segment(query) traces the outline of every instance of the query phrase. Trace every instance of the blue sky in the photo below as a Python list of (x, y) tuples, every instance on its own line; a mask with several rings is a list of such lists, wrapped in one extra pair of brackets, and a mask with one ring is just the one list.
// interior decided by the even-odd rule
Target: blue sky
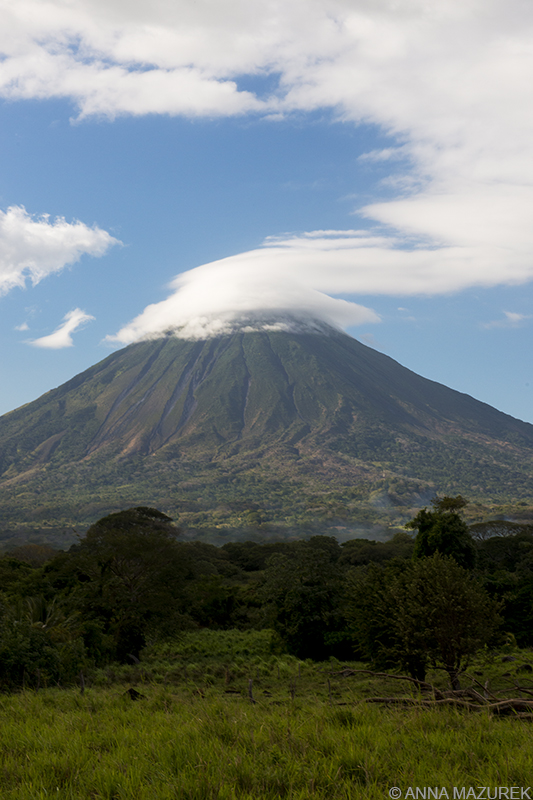
[(2, 378), (0, 414), (30, 401), (128, 343), (173, 328), (181, 336), (198, 336), (274, 316), (310, 314), (334, 323), (418, 373), (469, 394), (521, 419), (533, 422), (531, 341), (533, 261), (533, 11), (516, 0), (454, 1), (289, 0), (282, 3), (251, 0), (161, 0), (157, 3), (89, 0), (0, 3), (0, 342)]

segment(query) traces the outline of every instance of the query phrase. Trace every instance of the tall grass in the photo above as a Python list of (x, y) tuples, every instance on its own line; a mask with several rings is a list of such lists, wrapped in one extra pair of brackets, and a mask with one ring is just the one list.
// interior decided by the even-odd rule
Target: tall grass
[(533, 776), (530, 726), (517, 720), (498, 720), (483, 714), (470, 715), (448, 709), (389, 710), (356, 702), (337, 707), (324, 700), (274, 700), (263, 696), (253, 704), (243, 697), (216, 695), (213, 689), (204, 691), (204, 696), (147, 685), (144, 699), (133, 702), (121, 689), (90, 689), (82, 696), (73, 690), (50, 690), (0, 697), (0, 797), (21, 800), (55, 797), (142, 800), (177, 798), (188, 800), (280, 798), (385, 798), (391, 785), (406, 789), (410, 786), (527, 786)]
[[(344, 677), (337, 662), (319, 665), (272, 653), (276, 643), (268, 632), (192, 631), (174, 643), (147, 651), (141, 664), (99, 672), (96, 682), (81, 695), (80, 689), (28, 691), (15, 695), (0, 695), (0, 800), (86, 800), (272, 800), (276, 798), (334, 800), (388, 798), (389, 787), (400, 787), (404, 796), (409, 787), (445, 787), (453, 798), (453, 786), (528, 786), (533, 780), (533, 738), (528, 721), (493, 718), (485, 712), (473, 714), (448, 708), (429, 709), (418, 706), (392, 709), (363, 702), (370, 695), (410, 694), (410, 684), (362, 675)], [(521, 654), (512, 667), (498, 659), (476, 665), (479, 681), (506, 682), (506, 669), (520, 670), (527, 655)], [(125, 691), (125, 680), (134, 684), (143, 697), (135, 702)]]

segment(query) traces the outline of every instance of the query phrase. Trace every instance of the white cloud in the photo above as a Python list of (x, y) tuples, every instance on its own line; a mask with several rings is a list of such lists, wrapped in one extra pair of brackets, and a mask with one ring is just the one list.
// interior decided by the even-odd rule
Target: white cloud
[[(391, 295), (398, 296), (447, 294), (473, 286), (488, 287), (503, 283), (519, 283), (533, 278), (533, 261), (527, 257), (510, 262), (505, 276), (499, 270), (501, 254), (496, 247), (484, 246), (402, 249), (397, 239), (370, 235), (355, 231), (336, 232), (309, 233), (284, 239), (268, 239), (263, 247), (201, 266), (177, 276), (171, 284), (172, 294), (164, 301), (151, 305), (109, 340), (125, 344), (173, 330), (184, 338), (198, 338), (225, 333), (264, 317), (270, 322), (274, 317), (292, 314), (319, 319), (341, 328), (380, 320), (372, 309), (330, 295)], [(506, 325), (516, 322), (517, 315), (507, 311)]]
[[(381, 226), (377, 234), (321, 232), (270, 240), (265, 247), (217, 263), (215, 287), (223, 286), (223, 274), (245, 282), (225, 293), (226, 305), (213, 301), (207, 285), (202, 305), (194, 287), (202, 284), (204, 271), (183, 279), (172, 297), (143, 314), (129, 331), (160, 328), (155, 307), (166, 325), (183, 318), (182, 298), (193, 292), (195, 315), (232, 314), (256, 307), (258, 292), (273, 307), (285, 289), (297, 304), (325, 310), (336, 319), (345, 318), (345, 301), (324, 299), (327, 294), (430, 294), (458, 291), (467, 287), (522, 283), (533, 280), (533, 34), (533, 5), (519, 0), (371, 0), (157, 0), (152, 3), (135, 0), (0, 0), (0, 95), (11, 99), (68, 97), (76, 104), (80, 116), (160, 113), (200, 116), (263, 114), (273, 117), (330, 107), (346, 123), (372, 122), (397, 140), (397, 146), (366, 154), (367, 163), (396, 163), (388, 184), (401, 194), (393, 201), (370, 204), (357, 212)], [(238, 90), (240, 76), (279, 76), (278, 88), (268, 96)], [(21, 282), (20, 272), (15, 271), (15, 285)]]
[(29, 326), (27, 322), (24, 322), (17, 326), (15, 326), (15, 330), (20, 331), (24, 331), (29, 330)]
[(147, 306), (141, 314), (108, 340), (125, 344), (144, 338), (157, 336), (172, 331), (183, 338), (201, 338), (228, 333), (234, 330), (269, 329), (274, 325), (282, 325), (289, 328), (299, 327), (317, 319), (334, 326), (339, 327), (379, 321), (379, 317), (373, 310), (343, 299), (336, 299), (313, 287), (301, 272), (287, 270), (273, 259), (271, 272), (262, 261), (263, 254), (271, 254), (270, 249), (264, 249), (205, 265), (178, 275), (171, 284), (172, 293), (165, 301)]
[(27, 342), (30, 344), (37, 347), (49, 349), (60, 349), (73, 346), (72, 333), (83, 326), (89, 321), (94, 320), (94, 317), (86, 313), (80, 309), (76, 308), (65, 315), (63, 322), (52, 334)]
[[(4, 58), (0, 64), (0, 94), (15, 99), (69, 97), (79, 106), (81, 116), (153, 113), (199, 115), (235, 114), (265, 110), (265, 104), (248, 91), (240, 92), (232, 77), (241, 72), (256, 69), (257, 35), (253, 34), (253, 20), (250, 14), (236, 14), (233, 27), (227, 7), (220, 15), (218, 3), (199, 3), (196, 11), (188, 0), (147, 5), (144, 10), (133, 3), (116, 2), (104, 3), (76, 0), (67, 4), (58, 0), (4, 0), (0, 4), (1, 21), (0, 48)], [(255, 14), (260, 5), (252, 2)]]
[(504, 311), (504, 313), (507, 319), (508, 323), (512, 325), (516, 325), (527, 319), (531, 319), (533, 315), (526, 315), (521, 313)]
[(48, 215), (33, 217), (21, 206), (12, 206), (4, 212), (0, 210), (0, 295), (5, 294), (15, 287), (24, 287), (28, 279), (35, 285), (48, 275), (61, 271), (65, 266), (75, 263), (84, 254), (101, 256), (114, 244), (119, 242), (110, 235), (97, 227), (90, 227), (79, 221), (68, 223), (62, 218), (58, 218), (51, 222)]
[(486, 329), (497, 328), (513, 328), (520, 327), (525, 321), (533, 318), (533, 315), (528, 315), (516, 312), (512, 312), (504, 311), (504, 319), (494, 320), (490, 322), (482, 324), (481, 327)]
[(358, 161), (363, 162), (375, 162), (377, 163), (404, 159), (406, 155), (406, 150), (400, 147), (394, 148), (387, 148), (379, 150), (375, 150), (364, 153), (358, 157)]

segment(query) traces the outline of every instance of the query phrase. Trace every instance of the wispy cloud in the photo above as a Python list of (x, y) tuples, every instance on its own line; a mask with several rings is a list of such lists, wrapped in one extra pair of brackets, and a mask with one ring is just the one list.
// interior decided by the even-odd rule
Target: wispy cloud
[(504, 311), (504, 318), (481, 324), (481, 327), (486, 329), (497, 328), (513, 328), (520, 327), (528, 320), (532, 319), (533, 315), (528, 315), (520, 313)]
[[(499, 283), (519, 282), (524, 273), (510, 269), (504, 277), (498, 270), (498, 256), (488, 248), (483, 249), (484, 258), (473, 248), (419, 248), (415, 250), (395, 248), (385, 237), (353, 235), (351, 230), (343, 237), (337, 230), (333, 236), (307, 234), (286, 239), (268, 240), (263, 247), (201, 266), (177, 276), (170, 286), (172, 292), (166, 300), (149, 306), (138, 316), (108, 339), (125, 344), (173, 330), (185, 338), (200, 338), (234, 330), (237, 319), (246, 320), (264, 310), (272, 314), (296, 313), (316, 317), (339, 327), (345, 327), (379, 321), (379, 316), (371, 309), (345, 299), (342, 295), (390, 295), (397, 296), (446, 294), (473, 286), (493, 286)], [(533, 265), (525, 261), (521, 267), (533, 278)]]
[(307, 274), (305, 258), (303, 268), (283, 264), (269, 246), (263, 249), (207, 264), (176, 276), (170, 286), (172, 292), (166, 300), (146, 307), (143, 312), (108, 340), (125, 344), (144, 338), (157, 336), (172, 331), (183, 338), (204, 338), (231, 332), (236, 329), (246, 330), (270, 327), (275, 321), (284, 320), (290, 327), (295, 319), (298, 326), (302, 320), (317, 319), (339, 328), (358, 324), (379, 322), (380, 318), (372, 309), (344, 299), (334, 298), (315, 286), (312, 277)]
[(5, 212), (0, 210), (0, 295), (5, 294), (15, 287), (24, 287), (28, 279), (34, 285), (50, 274), (60, 272), (65, 266), (75, 263), (83, 255), (102, 256), (112, 245), (120, 243), (108, 233), (97, 227), (90, 227), (79, 221), (68, 223), (62, 217), (51, 221), (48, 215), (36, 217), (29, 214), (23, 206), (11, 206)]
[(363, 162), (375, 162), (373, 163), (387, 162), (404, 159), (406, 155), (405, 149), (400, 147), (396, 147), (394, 148), (386, 148), (378, 150), (375, 150), (364, 153), (358, 157), (358, 161)]
[[(397, 0), (292, 0), (288, 3), (232, 0), (161, 0), (152, 4), (94, 0), (20, 0), (0, 5), (0, 96), (12, 99), (70, 97), (81, 117), (178, 113), (187, 117), (262, 114), (271, 119), (328, 108), (347, 124), (374, 123), (398, 144), (366, 155), (368, 163), (403, 158), (402, 172), (388, 178), (397, 198), (355, 209), (372, 230), (364, 235), (304, 235), (268, 241), (268, 246), (220, 262), (208, 273), (221, 276), (212, 286), (223, 286), (223, 275), (245, 281), (224, 294), (226, 305), (214, 302), (207, 290), (204, 305), (194, 304), (196, 314), (208, 316), (215, 306), (228, 315), (242, 311), (242, 297), (261, 293), (273, 303), (284, 280), (287, 295), (311, 303), (312, 292), (346, 295), (352, 293), (423, 294), (456, 291), (473, 286), (515, 285), (533, 280), (533, 228), (531, 224), (533, 198), (533, 5), (519, 0)], [(174, 285), (176, 293), (157, 309), (172, 324), (171, 306), (181, 320), (183, 298), (202, 282), (205, 267)], [(277, 81), (269, 95), (239, 90), (240, 77), (261, 74)], [(24, 273), (40, 279), (35, 260), (29, 266), (16, 269), (5, 285), (20, 285)], [(342, 301), (329, 298), (338, 310)]]
[(60, 349), (73, 346), (72, 334), (94, 318), (94, 317), (77, 308), (64, 315), (63, 322), (52, 334), (27, 342), (36, 347), (51, 349)]

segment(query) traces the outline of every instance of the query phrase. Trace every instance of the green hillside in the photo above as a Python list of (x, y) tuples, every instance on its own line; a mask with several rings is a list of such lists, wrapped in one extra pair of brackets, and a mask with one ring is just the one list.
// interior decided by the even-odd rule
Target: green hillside
[(461, 493), (479, 502), (530, 503), (533, 466), (533, 427), (472, 398), (421, 377), (344, 334), (331, 331), (320, 333), (242, 333), (206, 341), (185, 341), (170, 337), (133, 345), (114, 354), (41, 398), (0, 418), (0, 500), (4, 525), (86, 525), (99, 516), (131, 504), (156, 506), (181, 519), (182, 524), (222, 531), (228, 527), (277, 527), (334, 525), (351, 529), (401, 522), (436, 492)]

